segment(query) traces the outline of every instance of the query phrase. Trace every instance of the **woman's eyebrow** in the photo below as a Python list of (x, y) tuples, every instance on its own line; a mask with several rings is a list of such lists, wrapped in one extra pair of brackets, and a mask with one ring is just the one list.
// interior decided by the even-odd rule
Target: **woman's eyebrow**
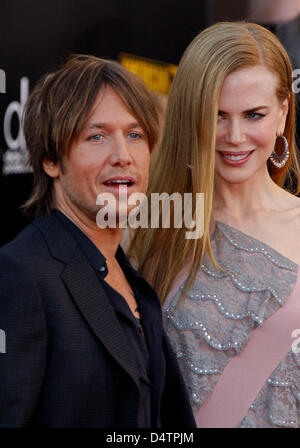
[[(242, 112), (243, 113), (255, 112), (260, 110), (263, 109), (268, 109), (268, 106), (267, 106), (261, 105), (263, 106), (259, 106), (249, 109), (248, 109)], [(225, 114), (226, 114), (226, 112), (221, 110), (218, 110), (218, 113)]]

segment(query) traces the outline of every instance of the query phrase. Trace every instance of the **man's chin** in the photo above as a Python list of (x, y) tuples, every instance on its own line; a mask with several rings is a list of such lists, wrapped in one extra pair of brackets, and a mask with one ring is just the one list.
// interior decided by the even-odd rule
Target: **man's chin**
[(127, 222), (128, 212), (126, 204), (123, 206), (114, 207), (106, 206), (108, 205), (99, 208), (95, 216), (95, 220), (98, 227), (102, 229), (107, 228), (123, 228), (127, 227)]
[(130, 211), (131, 208), (128, 208), (127, 204), (119, 205), (121, 204), (119, 204), (116, 215), (116, 221), (117, 227), (122, 228), (123, 228), (127, 227), (128, 215)]

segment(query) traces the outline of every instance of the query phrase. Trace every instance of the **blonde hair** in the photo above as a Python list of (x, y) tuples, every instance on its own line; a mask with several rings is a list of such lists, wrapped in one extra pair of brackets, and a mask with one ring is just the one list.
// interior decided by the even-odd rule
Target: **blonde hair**
[(204, 214), (204, 233), (202, 238), (197, 240), (185, 239), (186, 228), (169, 228), (138, 229), (133, 239), (129, 255), (137, 257), (139, 270), (154, 287), (163, 302), (175, 277), (187, 262), (191, 260), (191, 267), (184, 293), (194, 281), (195, 275), (201, 264), (204, 254), (208, 253), (216, 264), (212, 253), (210, 239), (210, 226), (214, 186), (215, 154), (215, 147), (219, 94), (225, 78), (234, 71), (244, 67), (262, 64), (278, 74), (279, 80), (277, 95), (280, 101), (289, 98), (289, 110), (284, 134), (288, 141), (290, 152), (290, 159), (284, 168), (278, 169), (271, 164), (267, 167), (272, 178), (280, 187), (290, 179), (290, 174), (294, 173), (298, 182), (299, 172), (294, 135), (295, 129), (295, 101), (292, 89), (292, 70), (288, 55), (276, 37), (260, 25), (242, 22), (220, 22), (204, 30), (193, 40), (186, 50), (179, 65), (169, 96), (164, 134), (160, 148), (151, 172), (149, 193), (153, 192), (180, 193), (190, 192), (194, 195), (198, 192), (203, 192), (205, 197)]

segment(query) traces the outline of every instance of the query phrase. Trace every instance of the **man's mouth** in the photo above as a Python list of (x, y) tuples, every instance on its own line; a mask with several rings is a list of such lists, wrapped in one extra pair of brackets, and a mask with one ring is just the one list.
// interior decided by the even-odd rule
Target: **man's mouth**
[(125, 186), (130, 187), (135, 184), (135, 179), (134, 179), (130, 177), (114, 177), (116, 178), (111, 178), (104, 181), (104, 185), (114, 187)]

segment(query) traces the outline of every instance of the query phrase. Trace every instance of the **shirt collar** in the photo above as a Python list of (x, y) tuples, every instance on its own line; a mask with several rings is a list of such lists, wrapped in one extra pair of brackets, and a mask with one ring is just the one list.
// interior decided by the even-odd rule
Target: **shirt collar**
[[(54, 210), (55, 214), (60, 221), (70, 232), (79, 245), (82, 250), (92, 266), (96, 272), (100, 272), (104, 278), (108, 273), (105, 256), (101, 252), (95, 245), (87, 235), (62, 212), (58, 210)], [(122, 248), (119, 246), (116, 253), (116, 257), (119, 263), (122, 268), (127, 270), (128, 273), (137, 277), (141, 277), (140, 276), (131, 265)]]
[(99, 249), (95, 245), (87, 235), (75, 224), (64, 214), (60, 210), (55, 210), (54, 213), (62, 223), (70, 232), (79, 245), (82, 250), (92, 266), (95, 270), (100, 272), (106, 275), (107, 273), (106, 259)]

